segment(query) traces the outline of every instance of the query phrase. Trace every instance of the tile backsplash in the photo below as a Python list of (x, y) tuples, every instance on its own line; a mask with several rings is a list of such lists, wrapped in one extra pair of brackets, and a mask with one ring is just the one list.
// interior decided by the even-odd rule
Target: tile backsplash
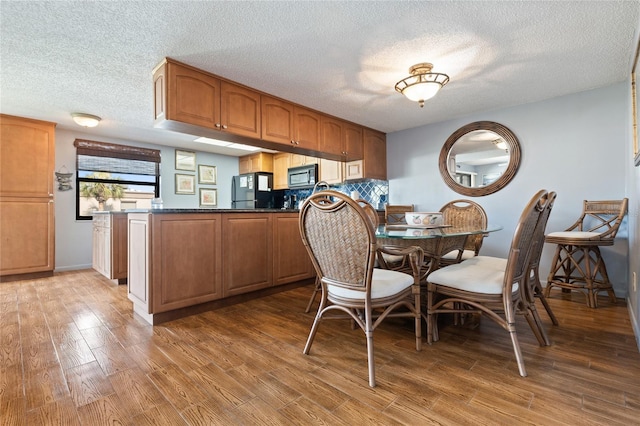
[[(373, 205), (377, 210), (384, 210), (384, 204), (387, 203), (389, 191), (388, 181), (380, 180), (367, 180), (365, 181), (344, 183), (335, 185), (330, 185), (330, 189), (338, 191), (348, 195), (352, 195), (352, 192), (357, 191), (360, 197)], [(285, 190), (285, 195), (295, 195), (299, 201), (306, 199), (312, 192), (311, 188), (307, 189)]]

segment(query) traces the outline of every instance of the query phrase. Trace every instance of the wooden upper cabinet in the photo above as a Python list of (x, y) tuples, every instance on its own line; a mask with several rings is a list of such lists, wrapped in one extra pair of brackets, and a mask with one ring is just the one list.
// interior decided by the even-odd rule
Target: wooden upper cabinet
[(55, 124), (53, 123), (5, 115), (0, 115), (0, 196), (37, 197), (49, 198), (53, 196), (53, 187), (55, 156)]
[(321, 115), (315, 111), (298, 106), (294, 106), (294, 143), (297, 147), (312, 150), (318, 150), (318, 148), (321, 136)]
[(242, 174), (246, 173), (263, 172), (269, 172), (273, 173), (274, 169), (273, 160), (273, 154), (262, 152), (257, 153), (239, 157), (239, 173)]
[(279, 153), (274, 155), (273, 162), (274, 169), (273, 182), (273, 186), (275, 190), (288, 188), (288, 168), (292, 166), (290, 164), (291, 158), (291, 154), (287, 153)]
[(291, 103), (267, 96), (263, 95), (261, 98), (262, 116), (262, 130), (261, 135), (263, 140), (285, 144), (292, 144), (294, 137), (293, 123), (294, 121), (294, 107)]
[(163, 123), (167, 120), (174, 121), (256, 138), (260, 138), (260, 93), (246, 88), (217, 78), (209, 74), (179, 63), (167, 59), (154, 72), (154, 113), (156, 126), (164, 127)]
[(222, 130), (235, 134), (250, 137), (259, 138), (261, 133), (260, 95), (259, 93), (237, 85), (223, 81), (221, 84), (221, 118), (220, 125)]
[[(346, 152), (346, 161), (359, 160), (363, 158), (363, 127), (358, 125), (346, 122), (345, 125), (343, 134), (344, 138), (344, 148)], [(386, 147), (385, 149), (385, 156), (386, 154)]]
[(363, 135), (364, 171), (365, 178), (385, 180), (387, 179), (386, 155), (386, 134), (366, 128), (365, 127)]
[(262, 107), (262, 131), (261, 135), (263, 140), (294, 146), (308, 150), (318, 150), (320, 140), (321, 124), (321, 115), (315, 111), (275, 98), (263, 95), (261, 103)]
[(362, 126), (356, 125), (342, 120), (327, 116), (323, 116), (321, 123), (321, 138), (319, 147), (319, 151), (332, 154), (339, 155), (346, 161), (358, 160), (363, 158), (363, 133)]
[[(220, 103), (220, 80), (190, 68), (171, 62), (166, 62), (164, 76), (156, 73), (156, 108), (164, 104), (165, 108), (164, 117), (160, 110), (156, 110), (156, 120), (172, 120), (200, 126), (212, 129), (216, 129), (221, 120)], [(157, 100), (158, 95), (163, 97), (164, 101)], [(164, 88), (161, 86), (164, 81)]]
[(338, 155), (345, 156), (344, 139), (345, 122), (328, 116), (322, 116), (321, 121), (321, 136), (318, 150), (324, 152)]

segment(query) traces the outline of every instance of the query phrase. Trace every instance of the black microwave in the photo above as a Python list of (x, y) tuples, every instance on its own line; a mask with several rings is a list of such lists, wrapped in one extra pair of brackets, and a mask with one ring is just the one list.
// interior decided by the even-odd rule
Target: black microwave
[(317, 181), (318, 169), (318, 164), (310, 164), (291, 168), (288, 169), (287, 183), (289, 188), (306, 188), (313, 187)]

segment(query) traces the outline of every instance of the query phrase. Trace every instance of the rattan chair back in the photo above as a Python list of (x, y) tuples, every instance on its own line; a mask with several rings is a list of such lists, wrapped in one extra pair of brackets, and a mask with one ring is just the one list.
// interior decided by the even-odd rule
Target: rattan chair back
[[(469, 226), (475, 228), (486, 228), (488, 222), (485, 210), (477, 203), (473, 201), (464, 199), (458, 199), (446, 203), (440, 210), (443, 214), (443, 220), (445, 224), (452, 225), (456, 227), (462, 227)], [(466, 241), (464, 246), (464, 250), (469, 250), (474, 251), (477, 256), (483, 242), (485, 234), (470, 235)]]
[(301, 209), (299, 225), (303, 241), (309, 252), (318, 276), (321, 280), (334, 285), (364, 290), (370, 284), (372, 271), (374, 265), (376, 244), (375, 229), (370, 217), (358, 202), (339, 192), (330, 190), (313, 193), (304, 203)]
[(391, 225), (398, 224), (406, 224), (405, 213), (414, 211), (414, 205), (395, 205), (385, 204), (385, 219), (386, 223)]
[(579, 219), (566, 231), (574, 231), (595, 232), (599, 232), (598, 240), (613, 240), (617, 233), (628, 208), (628, 198), (620, 200), (598, 201), (592, 201), (584, 200), (583, 205), (583, 211)]
[(509, 252), (507, 267), (507, 274), (505, 274), (505, 287), (511, 288), (512, 284), (516, 282), (522, 282), (529, 275), (530, 267), (530, 260), (534, 252), (534, 248), (536, 245), (534, 241), (535, 231), (540, 219), (545, 211), (550, 200), (546, 190), (541, 190), (535, 194), (523, 211), (517, 225)]

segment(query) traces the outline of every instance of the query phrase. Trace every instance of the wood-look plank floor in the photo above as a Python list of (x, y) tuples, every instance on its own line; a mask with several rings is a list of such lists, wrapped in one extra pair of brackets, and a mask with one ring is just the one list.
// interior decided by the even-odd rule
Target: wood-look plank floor
[(539, 308), (553, 345), (541, 348), (522, 317), (517, 324), (528, 375), (520, 378), (507, 333), (487, 319), (461, 326), (447, 325), (440, 329), (441, 340), (416, 353), (411, 322), (389, 318), (374, 334), (377, 388), (368, 387), (364, 334), (346, 321), (322, 323), (309, 356), (301, 354), (314, 314), (303, 314), (312, 286), (301, 288), (152, 327), (133, 315), (124, 284), (120, 286), (91, 270), (60, 273), (51, 278), (0, 284), (0, 425), (188, 425), (273, 424), (379, 425), (454, 424), (621, 425), (640, 424), (640, 357), (624, 300), (614, 305), (602, 298), (598, 309), (587, 309), (583, 294), (554, 292), (550, 301), (561, 325), (553, 327), (543, 309)]

